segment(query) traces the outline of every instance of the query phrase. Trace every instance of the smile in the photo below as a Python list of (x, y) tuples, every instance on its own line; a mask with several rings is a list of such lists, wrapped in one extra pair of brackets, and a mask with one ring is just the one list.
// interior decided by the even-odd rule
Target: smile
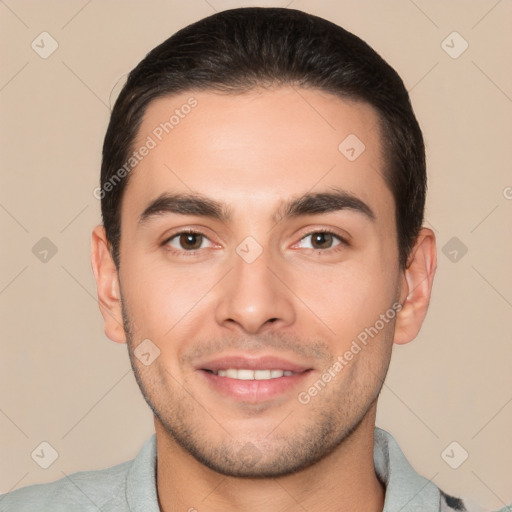
[(233, 379), (242, 380), (266, 380), (275, 379), (283, 377), (289, 377), (295, 374), (293, 372), (288, 370), (272, 369), (260, 369), (256, 370), (248, 369), (239, 369), (231, 368), (225, 370), (211, 371), (216, 375)]

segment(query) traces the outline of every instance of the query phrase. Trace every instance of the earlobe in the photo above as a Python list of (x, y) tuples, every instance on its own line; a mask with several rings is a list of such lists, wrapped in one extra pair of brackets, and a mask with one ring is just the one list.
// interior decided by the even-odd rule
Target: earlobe
[(109, 248), (109, 244), (106, 237), (104, 226), (100, 225), (93, 230), (91, 248), (91, 262), (97, 286), (98, 302), (104, 320), (106, 336), (113, 341), (120, 343), (126, 343), (126, 337), (123, 325), (121, 301), (119, 287), (119, 282), (117, 269), (111, 255)]
[(403, 271), (400, 295), (400, 301), (403, 307), (398, 314), (395, 328), (394, 343), (399, 344), (404, 344), (413, 340), (417, 335), (425, 318), (428, 309), (437, 262), (435, 235), (432, 230), (422, 227), (410, 256), (407, 268)]

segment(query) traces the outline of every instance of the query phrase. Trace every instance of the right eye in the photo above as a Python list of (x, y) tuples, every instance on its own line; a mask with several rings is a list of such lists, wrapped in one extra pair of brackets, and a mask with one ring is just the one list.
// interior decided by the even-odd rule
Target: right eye
[(197, 250), (205, 248), (205, 244), (210, 241), (204, 234), (193, 231), (183, 231), (173, 235), (164, 242), (163, 245), (170, 247), (174, 250), (179, 251), (191, 252)]

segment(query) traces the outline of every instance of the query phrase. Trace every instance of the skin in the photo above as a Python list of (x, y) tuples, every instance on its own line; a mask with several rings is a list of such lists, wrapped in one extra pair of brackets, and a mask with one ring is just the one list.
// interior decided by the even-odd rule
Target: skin
[[(199, 104), (133, 170), (122, 201), (121, 260), (119, 271), (113, 264), (103, 226), (97, 226), (92, 237), (92, 262), (107, 337), (127, 345), (137, 381), (154, 412), (158, 454), (157, 487), (161, 510), (238, 511), (285, 511), (382, 510), (385, 489), (376, 476), (373, 461), (373, 441), (377, 401), (389, 364), (393, 343), (404, 344), (416, 337), (427, 311), (436, 264), (435, 236), (430, 229), (422, 228), (405, 270), (399, 269), (394, 200), (382, 175), (384, 164), (376, 112), (369, 105), (342, 100), (324, 92), (286, 87), (231, 95), (212, 92), (191, 92), (155, 100), (148, 107), (134, 148), (140, 146), (156, 127), (193, 95)], [(212, 356), (234, 354), (278, 356), (311, 368), (299, 385), (269, 400), (236, 400), (217, 391), (196, 367)], [(374, 220), (352, 209), (287, 218), (273, 218), (283, 202), (309, 192), (326, 192), (341, 188), (365, 202), (375, 214)], [(164, 213), (137, 224), (142, 211), (163, 192), (197, 193), (229, 206), (233, 217), (225, 222), (203, 216)], [(398, 314), (307, 404), (299, 403), (298, 393), (309, 389), (360, 334), (396, 303), (403, 305)], [(350, 134), (357, 134), (367, 148), (355, 161), (349, 161), (337, 147)], [(147, 367), (134, 356), (135, 347), (147, 338), (160, 350), (160, 355)], [(250, 235), (264, 250), (252, 263), (247, 263), (235, 250)], [(187, 252), (187, 237), (165, 241), (187, 227), (202, 233), (195, 252)], [(319, 240), (311, 235), (328, 228), (350, 242), (346, 246), (335, 237)]]

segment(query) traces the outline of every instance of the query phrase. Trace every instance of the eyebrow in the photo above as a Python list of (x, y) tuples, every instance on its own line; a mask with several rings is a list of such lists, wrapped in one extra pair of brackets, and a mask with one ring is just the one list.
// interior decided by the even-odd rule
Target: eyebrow
[(217, 201), (197, 193), (187, 194), (178, 193), (178, 194), (163, 193), (149, 204), (140, 216), (138, 222), (139, 226), (146, 223), (152, 219), (168, 213), (183, 215), (189, 215), (206, 217), (218, 220), (224, 222), (228, 222), (231, 218), (231, 209)]
[(331, 192), (307, 193), (295, 199), (283, 203), (274, 216), (274, 220), (278, 221), (285, 218), (327, 213), (345, 210), (350, 210), (361, 214), (373, 222), (376, 220), (375, 214), (368, 204), (350, 192), (332, 187)]
[[(276, 223), (287, 218), (295, 218), (300, 216), (321, 214), (345, 210), (350, 210), (361, 214), (371, 221), (375, 221), (376, 217), (370, 206), (353, 194), (334, 187), (331, 192), (307, 193), (290, 200), (282, 201), (272, 218)], [(179, 193), (175, 194), (163, 193), (149, 204), (140, 215), (138, 222), (139, 226), (147, 223), (154, 218), (167, 214), (189, 215), (210, 218), (227, 224), (233, 217), (232, 209), (223, 203), (196, 193), (187, 194)]]

